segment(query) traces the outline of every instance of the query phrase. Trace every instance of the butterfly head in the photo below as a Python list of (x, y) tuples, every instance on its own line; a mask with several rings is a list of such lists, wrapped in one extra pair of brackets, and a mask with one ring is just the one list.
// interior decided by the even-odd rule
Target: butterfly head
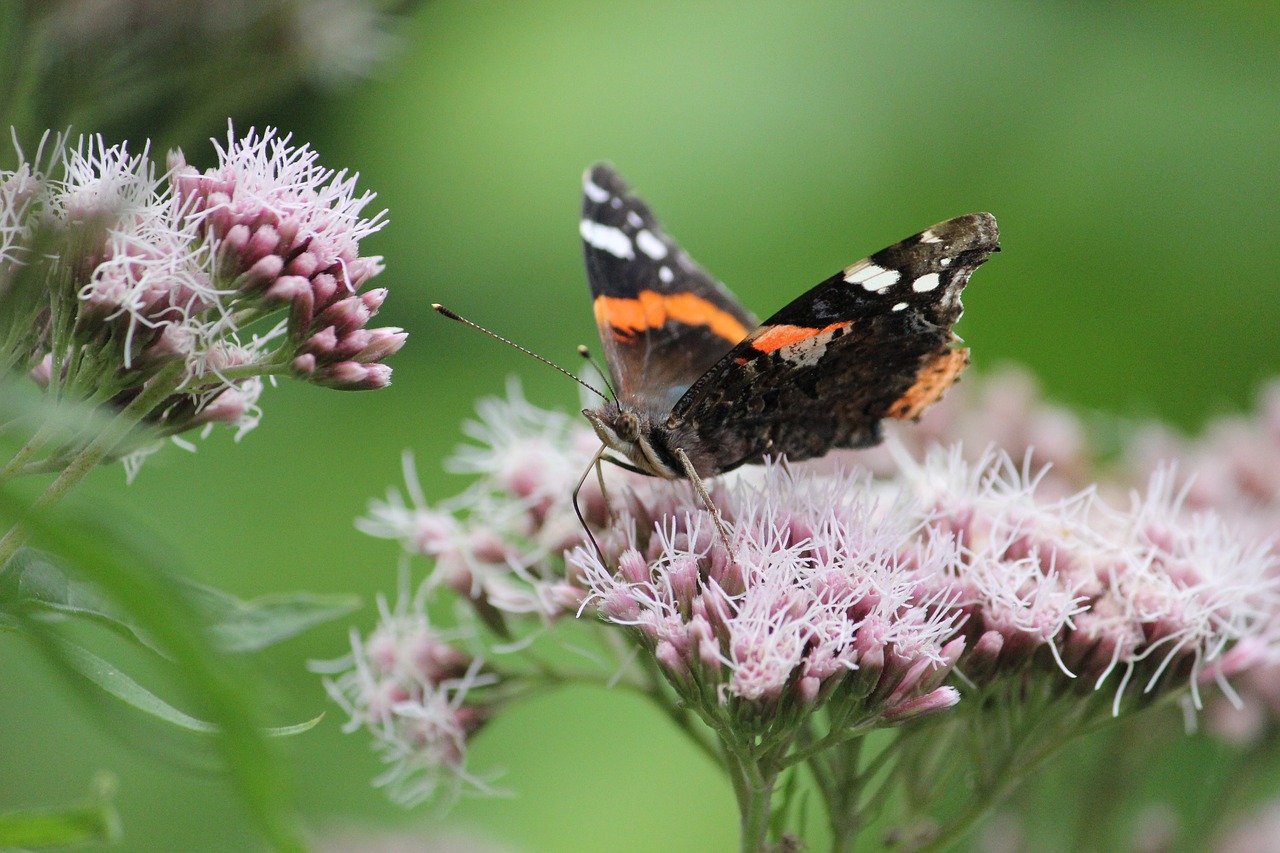
[(605, 447), (621, 455), (629, 465), (642, 473), (667, 479), (677, 479), (684, 476), (662, 438), (662, 430), (655, 428), (646, 415), (636, 409), (616, 401), (611, 401), (600, 407), (584, 409), (582, 413), (588, 420)]

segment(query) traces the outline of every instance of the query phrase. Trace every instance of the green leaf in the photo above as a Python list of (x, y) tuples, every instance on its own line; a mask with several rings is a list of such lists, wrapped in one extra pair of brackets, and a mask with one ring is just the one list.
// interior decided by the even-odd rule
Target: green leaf
[[(201, 615), (213, 642), (225, 653), (254, 652), (293, 637), (314, 626), (347, 615), (361, 605), (358, 597), (347, 595), (327, 595), (304, 592), (277, 593), (246, 600), (185, 578), (174, 578), (181, 592)], [(163, 656), (167, 656), (149, 632), (90, 583), (61, 567), (50, 555), (25, 547), (0, 572), (0, 608), (50, 612), (95, 621)]]
[[(176, 708), (147, 689), (108, 661), (91, 651), (44, 628), (39, 639), (49, 644), (60, 662), (104, 691), (143, 713), (187, 731), (202, 734), (216, 734), (219, 727), (210, 722), (193, 717)], [(264, 734), (276, 737), (291, 736), (303, 733), (315, 727), (325, 717), (322, 713), (310, 719), (294, 724), (263, 729)], [(0, 617), (0, 626), (31, 635), (32, 623), (23, 623), (8, 617)]]
[(118, 842), (120, 835), (119, 817), (111, 800), (115, 783), (105, 779), (96, 783), (94, 795), (82, 802), (63, 806), (0, 812), (0, 849), (60, 847), (95, 842), (109, 844)]
[(22, 548), (0, 571), (0, 607), (13, 612), (26, 613), (43, 611), (82, 618), (99, 623), (159, 654), (165, 654), (145, 630), (101, 593), (98, 588), (64, 569), (49, 555), (31, 548)]
[[(271, 847), (288, 853), (305, 850), (289, 807), (286, 777), (260, 723), (259, 684), (218, 650), (205, 631), (191, 629), (202, 621), (172, 570), (173, 556), (140, 530), (83, 508), (74, 513), (60, 507), (33, 512), (27, 502), (8, 489), (0, 488), (0, 514), (20, 523), (36, 545), (54, 554), (54, 558), (103, 591), (144, 632), (171, 655), (181, 687), (202, 709), (217, 730), (211, 734), (225, 768)], [(127, 693), (120, 680), (98, 668), (98, 677)]]
[(198, 611), (205, 616), (214, 641), (224, 652), (233, 653), (256, 651), (290, 638), (314, 626), (349, 614), (360, 606), (360, 598), (349, 595), (328, 595), (300, 592), (270, 594), (246, 601), (210, 587), (188, 581), (184, 585), (186, 595)]
[(50, 632), (48, 638), (57, 648), (58, 654), (68, 666), (108, 693), (145, 713), (183, 729), (203, 733), (215, 733), (218, 729), (217, 725), (194, 718), (175, 708), (146, 689), (106, 660), (78, 645)]

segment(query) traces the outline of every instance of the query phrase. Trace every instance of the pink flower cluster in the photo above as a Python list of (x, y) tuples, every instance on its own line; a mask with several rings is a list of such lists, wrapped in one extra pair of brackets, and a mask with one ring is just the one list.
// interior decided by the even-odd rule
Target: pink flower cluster
[(467, 740), (484, 724), (491, 710), (476, 695), (497, 682), (497, 676), (483, 671), (483, 661), (459, 649), (456, 639), (432, 628), (420, 597), (412, 600), (403, 594), (393, 610), (379, 597), (380, 624), (364, 639), (352, 631), (352, 654), (339, 660), (312, 664), (313, 670), (331, 675), (324, 683), (328, 692), (349, 716), (344, 731), (364, 730), (373, 736), (373, 747), (388, 768), (375, 782), (395, 801), (409, 806), (433, 798), (453, 799), (467, 789), (488, 792), (487, 782), (466, 770)]
[(170, 178), (178, 205), (206, 243), (213, 247), (218, 278), (229, 283), (238, 298), (259, 298), (267, 308), (288, 308), (288, 336), (298, 352), (291, 362), (293, 373), (330, 387), (354, 390), (385, 387), (392, 371), (381, 361), (401, 348), (407, 335), (399, 327), (365, 328), (386, 297), (385, 288), (359, 293), (369, 279), (383, 269), (380, 257), (360, 257), (359, 242), (382, 227), (383, 212), (364, 220), (360, 213), (374, 197), (370, 192), (355, 196), (355, 177), (320, 167), (315, 152), (269, 130), (260, 136), (252, 131), (240, 138), (230, 133), (226, 147), (218, 146), (219, 165), (202, 173), (187, 164), (180, 150), (170, 154)]
[(606, 549), (618, 557), (605, 559), (590, 547), (580, 545), (569, 558), (570, 576), (578, 575), (588, 591), (582, 605), (612, 623), (628, 627), (683, 695), (710, 706), (725, 705), (748, 725), (793, 725), (797, 716), (828, 703), (851, 730), (879, 722), (894, 723), (952, 706), (960, 698), (954, 687), (941, 686), (965, 645), (956, 637), (957, 616), (941, 598), (923, 599), (917, 594), (923, 577), (943, 571), (956, 558), (949, 547), (919, 547), (908, 517), (868, 497), (869, 481), (853, 473), (818, 478), (771, 463), (757, 482), (743, 477), (715, 497), (733, 531), (728, 554), (709, 515), (677, 487), (662, 504), (643, 503), (633, 491), (631, 517), (618, 520)]
[[(511, 382), (506, 400), (484, 399), (478, 405), (480, 419), (464, 424), (464, 431), (476, 442), (462, 446), (445, 466), (454, 472), (481, 476), (466, 492), (441, 504), (430, 507), (423, 494), (410, 456), (403, 461), (408, 501), (392, 488), (384, 501), (371, 501), (368, 515), (356, 523), (368, 535), (399, 540), (407, 554), (431, 559), (434, 567), (427, 583), (447, 587), (467, 598), (487, 622), (504, 633), (506, 617), (535, 615), (550, 621), (576, 612), (582, 592), (564, 577), (561, 555), (583, 541), (583, 529), (573, 510), (571, 494), (595, 450), (594, 434), (562, 413), (543, 410), (528, 404), (516, 383)], [(589, 518), (599, 525), (605, 519), (604, 499), (594, 479), (586, 482), (580, 500)], [(641, 479), (624, 474), (616, 482), (635, 482)]]
[(1264, 543), (1249, 543), (1212, 514), (1185, 515), (1169, 468), (1155, 473), (1145, 493), (1133, 493), (1128, 510), (1112, 509), (1091, 489), (1063, 498), (1040, 501), (1035, 494), (1039, 479), (996, 454), (969, 465), (956, 450), (933, 452), (924, 464), (908, 468), (906, 479), (927, 510), (926, 536), (959, 543), (961, 559), (949, 567), (936, 587), (963, 608), (971, 647), (958, 666), (980, 686), (1035, 666), (1082, 694), (1097, 690), (1114, 677), (1113, 713), (1119, 713), (1133, 684), (1140, 703), (1189, 685), (1194, 705), (1199, 706), (1198, 685), (1206, 674), (1219, 674), (1228, 649), (1262, 642), (1270, 616), (1280, 608), (1280, 599), (1269, 577), (1277, 564)]
[[(382, 362), (401, 348), (407, 335), (400, 328), (367, 328), (387, 295), (383, 289), (360, 291), (382, 268), (381, 258), (360, 255), (360, 242), (384, 225), (383, 213), (362, 217), (373, 194), (355, 195), (355, 178), (319, 167), (315, 153), (268, 128), (264, 133), (228, 134), (227, 144), (218, 147), (218, 166), (199, 174), (177, 151), (170, 155), (170, 171), (158, 178), (147, 149), (132, 155), (126, 143), (108, 147), (100, 137), (89, 137), (67, 150), (59, 139), (14, 171), (0, 173), (0, 296), (7, 296), (0, 369), (23, 368), (50, 396), (122, 409), (141, 399), (148, 404), (138, 417), (160, 435), (173, 435), (219, 421), (245, 431), (257, 424), (263, 378), (292, 373), (324, 386), (352, 390), (386, 387), (392, 371)], [(258, 321), (288, 312), (274, 327)], [(52, 179), (46, 171), (60, 165), (63, 175)], [(44, 470), (59, 464), (51, 458), (35, 469)]]
[[(1223, 416), (1210, 422), (1200, 437), (1188, 438), (1160, 425), (1146, 425), (1137, 435), (1126, 461), (1138, 475), (1157, 467), (1164, 458), (1180, 458), (1189, 472), (1184, 504), (1188, 512), (1212, 510), (1229, 519), (1247, 538), (1270, 543), (1271, 553), (1280, 560), (1280, 382), (1273, 381), (1258, 392), (1255, 413)], [(1235, 693), (1212, 703), (1207, 718), (1210, 730), (1230, 741), (1250, 744), (1280, 732), (1280, 657), (1274, 642), (1254, 643), (1236, 650), (1225, 669)], [(1269, 639), (1280, 635), (1280, 612), (1272, 612), (1268, 628)], [(1280, 584), (1280, 569), (1272, 570), (1273, 582)]]
[[(1204, 684), (1221, 684), (1277, 654), (1277, 557), (1266, 542), (1243, 536), (1212, 512), (1192, 510), (1171, 469), (1162, 468), (1122, 503), (1026, 461), (1019, 467), (1004, 452), (933, 448), (918, 460), (903, 446), (875, 462), (879, 478), (831, 458), (797, 466), (776, 462), (716, 479), (711, 494), (730, 531), (728, 547), (690, 484), (641, 477), (605, 466), (603, 489), (587, 475), (579, 499), (590, 533), (583, 529), (570, 499), (598, 446), (590, 429), (572, 417), (535, 408), (512, 385), (507, 400), (483, 400), (480, 419), (465, 427), (471, 440), (447, 466), (478, 477), (462, 495), (429, 505), (407, 464), (408, 500), (393, 490), (359, 525), (373, 535), (399, 539), (407, 553), (433, 563), (422, 591), (452, 588), (464, 598), (507, 648), (523, 648), (531, 635), (572, 613), (595, 617), (601, 631), (623, 630), (677, 692), (681, 704), (738, 732), (779, 744), (821, 719), (823, 744), (965, 705), (966, 694), (1021, 696), (1031, 683), (1058, 708), (1121, 715), (1174, 693), (1199, 708)], [(1059, 419), (1030, 419), (1051, 434), (1074, 435)], [(1076, 471), (1090, 468), (1074, 438), (1061, 449), (1080, 456)]]

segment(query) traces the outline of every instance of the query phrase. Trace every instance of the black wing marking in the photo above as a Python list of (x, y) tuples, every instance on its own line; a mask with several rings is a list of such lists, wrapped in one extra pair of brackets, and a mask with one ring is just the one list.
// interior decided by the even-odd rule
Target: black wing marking
[(687, 389), (757, 325), (729, 290), (700, 268), (661, 227), (643, 201), (631, 194), (623, 180), (608, 165), (595, 165), (584, 174), (581, 226), (588, 279), (605, 358), (621, 400), (662, 420)]
[(953, 327), (963, 311), (959, 296), (973, 271), (999, 248), (996, 220), (983, 212), (945, 221), (852, 265), (813, 288), (775, 314), (711, 368), (674, 407), (667, 425), (671, 447), (684, 447), (699, 472), (709, 475), (780, 453), (796, 460), (820, 456), (832, 448), (869, 446), (881, 440), (880, 421), (886, 417), (914, 417), (943, 394), (967, 361), (967, 350), (953, 349)]

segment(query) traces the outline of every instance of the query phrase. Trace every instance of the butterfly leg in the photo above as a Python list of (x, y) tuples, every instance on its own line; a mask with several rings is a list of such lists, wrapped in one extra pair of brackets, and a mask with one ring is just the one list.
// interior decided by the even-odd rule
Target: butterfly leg
[(605, 508), (606, 517), (611, 523), (615, 517), (603, 474), (603, 462), (605, 449), (602, 447), (595, 457), (594, 466), (598, 484), (600, 488)]
[(722, 514), (713, 501), (703, 481), (682, 448), (676, 447), (675, 454), (682, 466), (687, 477), (712, 517), (730, 559), (736, 561), (736, 556), (727, 531)]
[(584, 516), (579, 503), (579, 494), (592, 470), (596, 470), (604, 497), (607, 517), (613, 519), (607, 493), (604, 489), (604, 485), (601, 464), (606, 448), (602, 445), (583, 473), (572, 493), (572, 503), (577, 517), (584, 532), (594, 548), (602, 564), (606, 563), (605, 555), (594, 536)]

